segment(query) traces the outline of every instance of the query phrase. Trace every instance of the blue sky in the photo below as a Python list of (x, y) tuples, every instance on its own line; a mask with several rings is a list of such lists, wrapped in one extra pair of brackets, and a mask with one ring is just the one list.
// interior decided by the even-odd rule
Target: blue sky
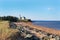
[(19, 17), (20, 13), (22, 17), (23, 16), (24, 16), (33, 20), (60, 20), (60, 0), (0, 0), (0, 16), (5, 16), (10, 15)]

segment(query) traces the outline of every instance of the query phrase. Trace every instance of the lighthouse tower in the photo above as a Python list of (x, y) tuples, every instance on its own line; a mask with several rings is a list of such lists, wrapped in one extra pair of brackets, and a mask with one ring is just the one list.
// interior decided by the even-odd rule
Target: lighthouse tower
[(20, 16), (19, 14), (20, 20), (21, 22), (22, 19), (21, 14)]

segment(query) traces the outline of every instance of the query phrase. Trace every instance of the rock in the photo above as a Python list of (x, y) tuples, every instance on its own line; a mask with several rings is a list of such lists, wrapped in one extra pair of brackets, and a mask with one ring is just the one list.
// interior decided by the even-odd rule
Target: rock
[(31, 38), (33, 36), (30, 34), (28, 34), (24, 37), (27, 38)]

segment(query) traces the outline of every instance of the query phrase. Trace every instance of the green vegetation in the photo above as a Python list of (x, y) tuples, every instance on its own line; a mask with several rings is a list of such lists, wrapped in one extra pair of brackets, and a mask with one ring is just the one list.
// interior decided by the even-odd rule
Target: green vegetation
[(7, 21), (13, 22), (17, 22), (19, 19), (17, 17), (9, 16), (2, 16), (4, 17), (0, 17), (0, 20)]
[(15, 22), (19, 21), (24, 22), (31, 22), (31, 19), (27, 19), (21, 20), (17, 17), (11, 16), (2, 16), (4, 17), (0, 17), (0, 21), (6, 21)]

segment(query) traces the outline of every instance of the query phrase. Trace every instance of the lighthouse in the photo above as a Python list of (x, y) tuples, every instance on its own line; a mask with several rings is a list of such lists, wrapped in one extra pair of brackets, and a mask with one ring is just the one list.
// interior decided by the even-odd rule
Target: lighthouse
[(25, 18), (23, 15), (22, 20), (26, 20), (26, 16)]
[(20, 22), (22, 19), (21, 15), (20, 14), (19, 16)]

